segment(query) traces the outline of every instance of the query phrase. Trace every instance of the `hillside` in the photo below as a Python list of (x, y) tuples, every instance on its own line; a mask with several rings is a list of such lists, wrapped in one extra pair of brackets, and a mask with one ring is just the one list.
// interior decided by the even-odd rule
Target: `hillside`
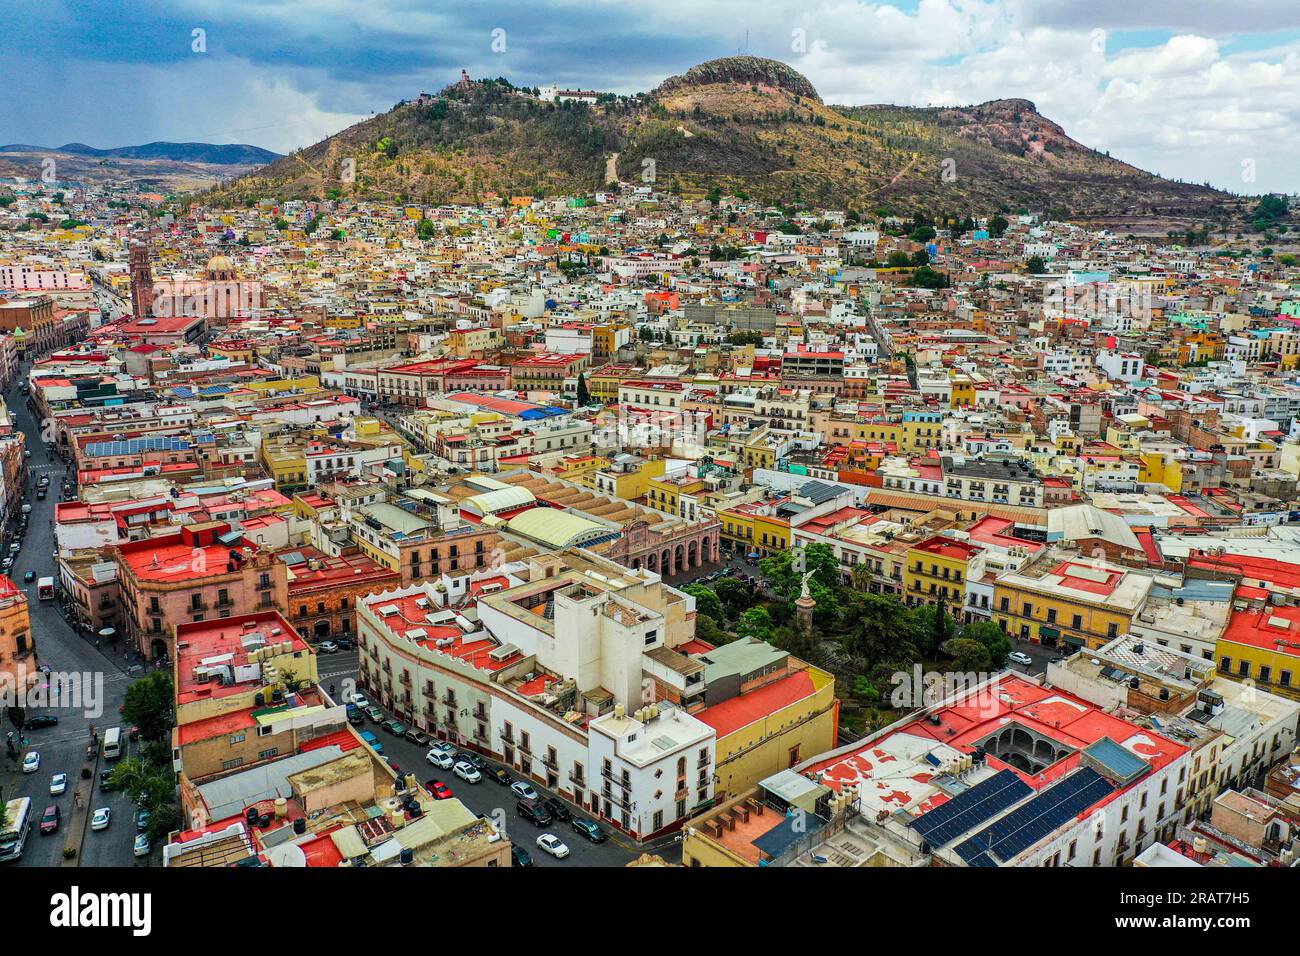
[[(1228, 221), (1238, 200), (1210, 187), (1167, 181), (1079, 144), (1025, 100), (999, 100), (970, 107), (922, 108), (887, 106), (840, 107), (824, 104), (809, 80), (782, 62), (755, 57), (730, 57), (705, 63), (668, 79), (646, 97), (604, 97), (595, 105), (548, 104), (522, 93), (500, 80), (450, 86), (428, 103), (405, 103), (218, 189), (208, 202), (246, 202), (257, 198), (344, 195), (430, 202), (473, 201), (485, 194), (556, 194), (588, 191), (604, 181), (606, 164), (613, 153), (619, 179), (640, 184), (652, 173), (658, 186), (697, 196), (716, 188), (744, 192), (768, 202), (952, 213), (1027, 208), (1097, 221), (1130, 217), (1171, 222)], [(355, 179), (344, 177), (347, 159), (355, 160)]]

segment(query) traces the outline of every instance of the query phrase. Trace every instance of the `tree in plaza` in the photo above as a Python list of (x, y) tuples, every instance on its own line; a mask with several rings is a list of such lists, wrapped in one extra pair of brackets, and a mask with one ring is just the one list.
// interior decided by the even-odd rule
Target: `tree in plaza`
[(725, 577), (716, 582), (713, 588), (713, 592), (723, 605), (728, 617), (736, 617), (743, 611), (751, 607), (757, 600), (752, 586), (733, 577)]
[(801, 595), (805, 574), (812, 573), (809, 583), (810, 595), (817, 603), (813, 618), (821, 626), (830, 626), (838, 619), (840, 606), (840, 573), (838, 560), (830, 546), (822, 544), (813, 544), (806, 547), (788, 550), (764, 559), (760, 563), (761, 572), (772, 582), (775, 592), (789, 605)]
[(940, 648), (942, 652), (954, 659), (954, 669), (964, 671), (983, 672), (991, 669), (989, 654), (985, 646), (978, 641), (958, 637), (945, 642)]
[(755, 607), (742, 612), (735, 628), (737, 634), (742, 637), (749, 637), (768, 642), (773, 637), (774, 631), (772, 620), (767, 610), (761, 607)]
[(988, 653), (990, 666), (994, 670), (1004, 666), (1008, 655), (1012, 649), (1011, 641), (999, 625), (986, 621), (969, 624), (963, 629), (960, 636), (964, 640), (973, 640), (982, 645)]
[(724, 622), (726, 618), (722, 602), (716, 593), (703, 585), (699, 584), (688, 584), (681, 588), (683, 592), (696, 598), (696, 613), (709, 615), (715, 622)]
[(919, 648), (925, 637), (925, 623), (913, 612), (892, 596), (871, 594), (859, 591), (845, 591), (844, 619), (847, 626), (840, 638), (842, 651), (865, 663), (868, 668), (883, 665), (901, 669), (909, 666), (921, 658)]

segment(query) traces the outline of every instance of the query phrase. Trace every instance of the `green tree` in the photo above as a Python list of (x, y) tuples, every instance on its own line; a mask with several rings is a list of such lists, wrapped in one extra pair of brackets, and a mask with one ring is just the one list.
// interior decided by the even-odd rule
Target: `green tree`
[(999, 213), (994, 215), (988, 222), (988, 228), (990, 236), (994, 238), (999, 238), (1003, 236), (1009, 225), (1009, 221)]
[(801, 549), (797, 548), (784, 551), (762, 560), (759, 565), (763, 575), (770, 580), (776, 593), (789, 602), (800, 596), (804, 575), (809, 572), (814, 573), (810, 583), (810, 593), (821, 605), (823, 598), (833, 603), (840, 587), (839, 574), (839, 564), (832, 548), (824, 544), (812, 544)]
[(733, 577), (725, 577), (716, 582), (713, 588), (713, 592), (722, 603), (729, 617), (733, 618), (738, 616), (741, 612), (750, 607), (756, 602), (756, 597), (753, 587)]
[(586, 383), (585, 378), (585, 373), (580, 372), (577, 380), (576, 397), (576, 402), (579, 407), (584, 407), (592, 404), (593, 400)]
[(915, 288), (940, 289), (950, 287), (950, 280), (948, 274), (934, 269), (928, 265), (921, 265), (914, 270), (907, 280), (907, 285)]
[(717, 622), (724, 622), (726, 618), (722, 602), (716, 593), (701, 584), (688, 584), (681, 588), (682, 592), (690, 595), (696, 598), (696, 614), (706, 614)]
[(417, 236), (422, 240), (427, 240), (433, 238), (437, 233), (437, 229), (435, 223), (431, 220), (422, 217), (419, 221), (417, 227)]
[(142, 738), (146, 740), (161, 740), (170, 733), (173, 722), (172, 712), (173, 688), (171, 675), (168, 671), (158, 670), (130, 684), (127, 688), (121, 712), (126, 721), (139, 727)]
[(988, 651), (979, 641), (962, 638), (954, 638), (944, 643), (941, 648), (942, 652), (954, 659), (954, 670), (981, 672), (990, 670), (991, 666)]
[(991, 669), (999, 669), (1005, 665), (1007, 656), (1012, 649), (1011, 641), (999, 626), (990, 622), (985, 621), (968, 624), (962, 631), (960, 637), (965, 640), (973, 640), (982, 645), (988, 654)]
[(761, 607), (755, 607), (742, 612), (735, 628), (737, 634), (742, 637), (750, 637), (765, 641), (771, 641), (774, 631), (772, 620), (767, 610)]
[(1040, 255), (1032, 255), (1026, 262), (1026, 269), (1031, 274), (1037, 275), (1046, 272), (1047, 268), (1045, 260)]

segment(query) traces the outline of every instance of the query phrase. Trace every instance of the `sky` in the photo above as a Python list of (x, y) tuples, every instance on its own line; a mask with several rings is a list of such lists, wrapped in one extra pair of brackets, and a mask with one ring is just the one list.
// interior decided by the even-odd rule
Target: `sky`
[(1076, 140), (1155, 173), (1243, 193), (1300, 192), (1300, 30), (1300, 0), (897, 0), (892, 3), (821, 0), (331, 0), (0, 0), (0, 142), (56, 146), (73, 141), (106, 148), (161, 140), (251, 144), (282, 152), (310, 144), (424, 90), (434, 92), (460, 76), (504, 76), (519, 85), (558, 84), (625, 93), (647, 91), (697, 62), (743, 52), (783, 60), (808, 77), (829, 104), (962, 105), (1009, 97), (1027, 98)]

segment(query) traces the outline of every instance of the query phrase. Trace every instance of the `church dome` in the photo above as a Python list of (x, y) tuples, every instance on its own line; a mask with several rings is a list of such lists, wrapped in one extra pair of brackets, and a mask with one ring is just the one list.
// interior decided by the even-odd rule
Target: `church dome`
[(213, 257), (208, 261), (206, 269), (209, 276), (229, 274), (233, 274), (235, 270), (235, 266), (231, 259), (224, 255), (218, 255)]

